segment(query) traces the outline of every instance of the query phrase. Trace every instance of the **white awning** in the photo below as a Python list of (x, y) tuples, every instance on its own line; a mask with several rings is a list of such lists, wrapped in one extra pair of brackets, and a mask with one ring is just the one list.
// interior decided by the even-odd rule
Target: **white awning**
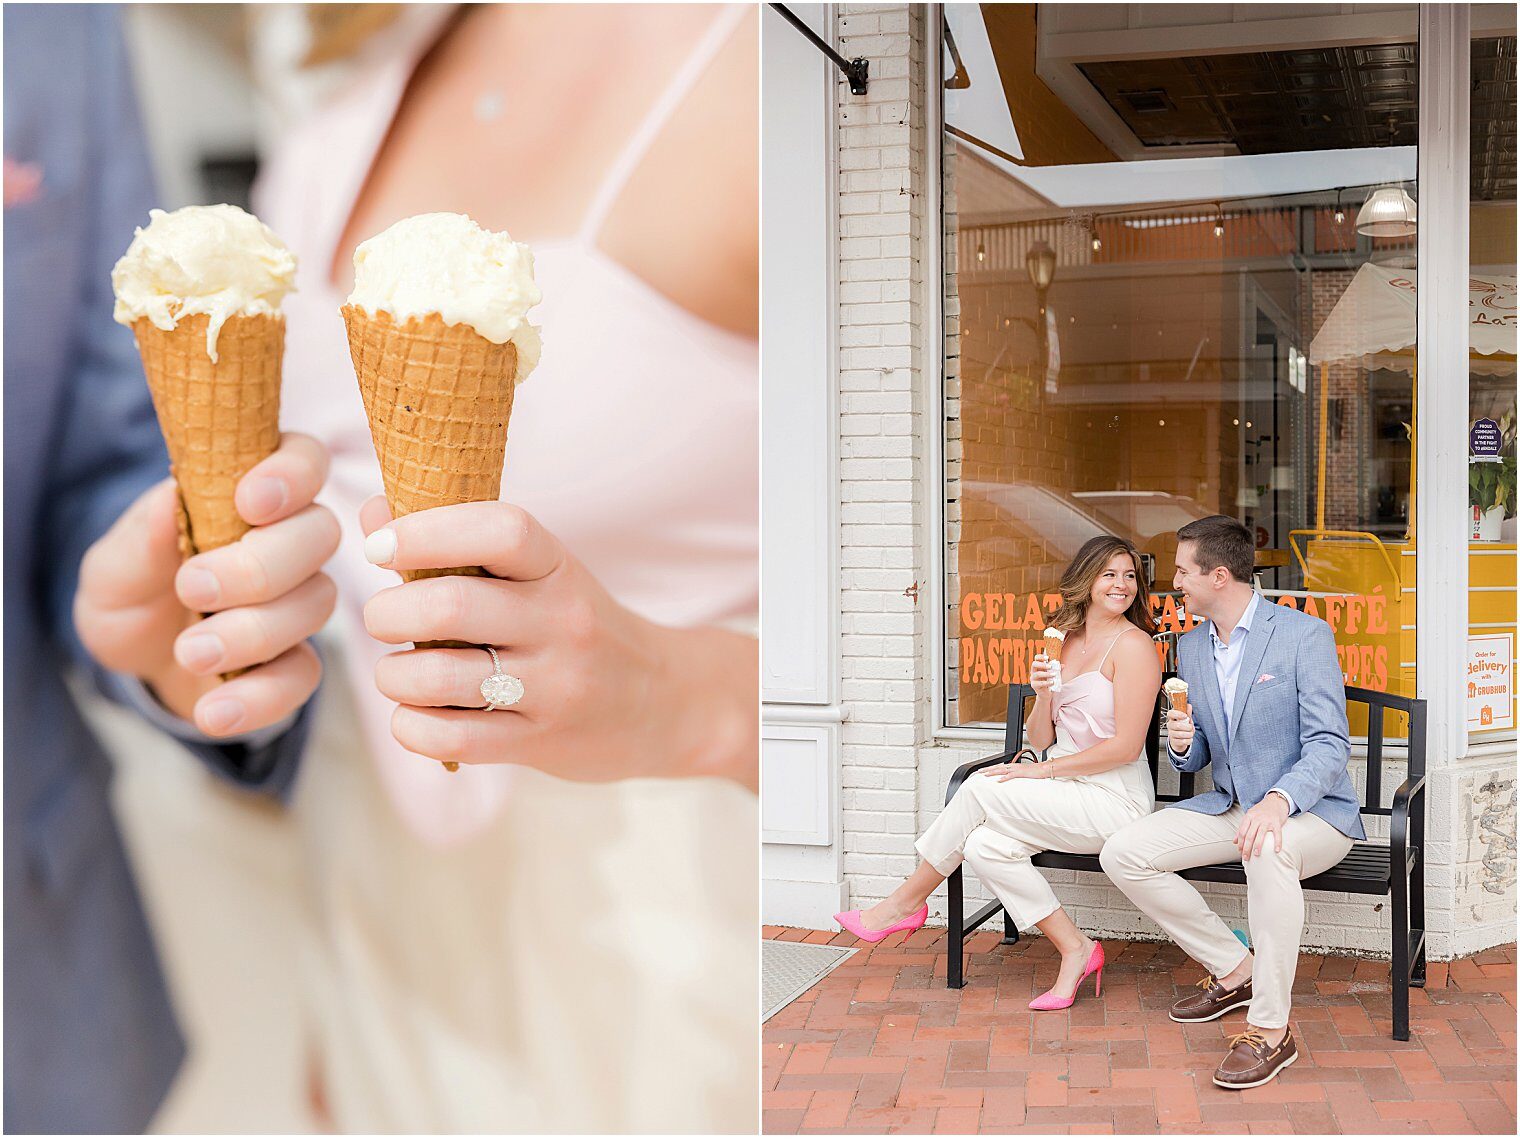
[[(1408, 369), (1416, 332), (1415, 271), (1366, 264), (1361, 267), (1310, 345), (1309, 359), (1314, 365), (1355, 360), (1370, 368), (1386, 367)], [(1469, 341), (1473, 370), (1481, 374), (1513, 371), (1516, 351), (1516, 276), (1481, 275), (1469, 279), (1470, 320)]]

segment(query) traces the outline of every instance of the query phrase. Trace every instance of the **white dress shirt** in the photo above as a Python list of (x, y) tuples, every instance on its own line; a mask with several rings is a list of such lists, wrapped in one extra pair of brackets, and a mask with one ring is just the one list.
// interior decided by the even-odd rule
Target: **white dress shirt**
[(1253, 592), (1250, 601), (1233, 630), (1228, 645), (1223, 642), (1213, 621), (1208, 621), (1217, 681), (1226, 719), (1226, 748), (1233, 741), (1235, 720), (1234, 701), (1247, 636), (1261, 599), (1258, 593)]

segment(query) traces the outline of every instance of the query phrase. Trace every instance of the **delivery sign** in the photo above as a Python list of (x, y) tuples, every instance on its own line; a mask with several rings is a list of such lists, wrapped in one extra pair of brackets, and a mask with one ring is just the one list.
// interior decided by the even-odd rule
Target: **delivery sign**
[(1467, 728), (1469, 732), (1513, 729), (1513, 634), (1468, 638), (1467, 695)]

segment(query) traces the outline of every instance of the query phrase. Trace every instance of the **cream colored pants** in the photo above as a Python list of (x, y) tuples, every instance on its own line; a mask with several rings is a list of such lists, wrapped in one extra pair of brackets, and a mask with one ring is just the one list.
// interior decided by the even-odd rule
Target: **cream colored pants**
[[(1100, 862), (1114, 883), (1216, 979), (1235, 969), (1245, 956), (1239, 940), (1189, 882), (1174, 872), (1191, 867), (1229, 861), (1240, 857), (1234, 838), (1244, 814), (1238, 804), (1218, 816), (1170, 807), (1157, 811), (1114, 835), (1102, 849)], [(1284, 826), (1281, 852), (1267, 843), (1260, 854), (1245, 861), (1249, 928), (1254, 943), (1253, 998), (1247, 1016), (1250, 1024), (1270, 1030), (1286, 1026), (1304, 919), (1302, 880), (1331, 868), (1348, 853), (1354, 841), (1311, 813), (1291, 817)]]
[(305, 845), (299, 854), (320, 906), (301, 963), (332, 1129), (357, 1133), (752, 1133), (759, 1120), (759, 1046), (754, 988), (759, 979), (757, 801), (736, 785), (714, 779), (578, 785), (523, 768), (494, 826), (447, 849), (429, 846), (409, 831), (386, 794), (364, 744), (346, 658), (339, 647), (326, 647), (322, 701), (291, 815)]
[(1108, 787), (1075, 779), (1012, 779), (1001, 782), (995, 777), (972, 775), (915, 845), (922, 858), (947, 877), (963, 860), (1002, 903), (1018, 927), (1026, 931), (1061, 907), (1043, 875), (1029, 862), (1032, 856), (1047, 849), (1095, 855), (1113, 833), (1139, 819), (1145, 813), (1136, 803)]

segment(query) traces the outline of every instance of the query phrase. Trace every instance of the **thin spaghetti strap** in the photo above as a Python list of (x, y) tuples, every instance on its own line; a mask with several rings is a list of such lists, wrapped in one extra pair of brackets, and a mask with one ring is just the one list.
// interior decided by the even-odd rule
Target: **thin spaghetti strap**
[(752, 10), (748, 4), (725, 5), (634, 133), (609, 170), (596, 194), (580, 228), (580, 239), (589, 244), (593, 242), (621, 192), (671, 117), (708, 68), (716, 51), (726, 42)]
[(1123, 636), (1125, 632), (1121, 631), (1111, 640), (1105, 650), (1104, 656), (1095, 670), (1100, 672), (1109, 654), (1119, 638)]

